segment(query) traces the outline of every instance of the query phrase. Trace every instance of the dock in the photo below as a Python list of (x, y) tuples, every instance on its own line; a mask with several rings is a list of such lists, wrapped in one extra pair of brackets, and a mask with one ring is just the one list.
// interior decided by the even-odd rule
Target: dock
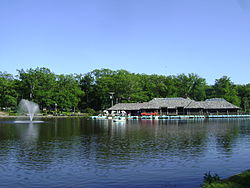
[[(177, 119), (181, 120), (190, 119), (206, 119), (223, 118), (250, 118), (250, 114), (248, 115), (171, 115), (153, 116), (125, 116), (126, 119), (131, 120), (145, 119), (146, 120), (166, 120)], [(91, 119), (112, 119), (117, 116), (111, 117), (113, 116), (91, 116)]]

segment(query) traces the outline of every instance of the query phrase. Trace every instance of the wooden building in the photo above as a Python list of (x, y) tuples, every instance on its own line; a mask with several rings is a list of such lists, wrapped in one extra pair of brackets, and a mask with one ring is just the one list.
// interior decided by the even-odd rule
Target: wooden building
[(218, 98), (208, 99), (204, 101), (195, 101), (188, 98), (187, 99), (183, 98), (155, 98), (150, 101), (142, 103), (119, 103), (106, 110), (108, 110), (110, 113), (113, 111), (117, 112), (124, 111), (128, 114), (133, 115), (139, 115), (144, 112), (151, 113), (156, 113), (159, 115), (219, 115), (223, 114), (228, 115), (237, 114), (240, 108), (230, 103), (224, 99)]

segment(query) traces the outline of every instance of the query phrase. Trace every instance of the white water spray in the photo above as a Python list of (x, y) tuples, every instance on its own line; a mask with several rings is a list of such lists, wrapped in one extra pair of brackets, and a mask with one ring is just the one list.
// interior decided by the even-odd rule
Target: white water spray
[(39, 105), (31, 101), (30, 101), (23, 99), (22, 99), (19, 104), (19, 111), (20, 113), (28, 115), (31, 122), (33, 121), (33, 118), (35, 114), (39, 113)]

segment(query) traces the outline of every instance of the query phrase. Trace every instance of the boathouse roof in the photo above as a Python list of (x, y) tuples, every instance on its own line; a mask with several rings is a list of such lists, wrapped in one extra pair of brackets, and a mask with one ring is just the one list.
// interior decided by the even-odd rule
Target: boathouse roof
[(209, 99), (205, 101), (193, 101), (186, 106), (185, 108), (188, 109), (238, 109), (240, 108), (230, 103), (224, 99), (215, 99), (217, 100), (211, 99)]
[(187, 109), (204, 109), (204, 105), (199, 101), (192, 101), (186, 106), (184, 107)]
[(109, 110), (131, 110), (152, 109), (160, 109), (162, 108), (175, 109), (179, 107), (182, 107), (186, 109), (238, 109), (240, 108), (236, 106), (221, 98), (216, 98), (208, 99), (204, 101), (195, 101), (188, 98), (154, 98), (148, 102), (138, 103), (119, 103), (108, 109)]
[(202, 101), (200, 102), (202, 107), (205, 109), (238, 109), (240, 108), (230, 103), (224, 99), (221, 99), (215, 98), (213, 99), (207, 99), (206, 101)]
[(140, 110), (143, 103), (119, 103), (110, 108), (107, 110)]
[(189, 103), (193, 101), (194, 100), (192, 100), (188, 98), (187, 99), (185, 98), (155, 98), (148, 102), (149, 106), (152, 105), (156, 107), (157, 105), (158, 109), (161, 108), (170, 108), (174, 109), (178, 107), (183, 107), (183, 108), (189, 104)]

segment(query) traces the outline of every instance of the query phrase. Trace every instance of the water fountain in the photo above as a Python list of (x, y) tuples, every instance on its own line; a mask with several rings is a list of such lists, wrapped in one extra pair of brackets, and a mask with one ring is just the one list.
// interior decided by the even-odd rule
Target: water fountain
[(30, 121), (33, 121), (33, 118), (35, 114), (39, 113), (39, 108), (38, 104), (34, 103), (34, 102), (23, 99), (22, 99), (19, 104), (19, 113), (25, 114), (29, 117)]
[(22, 99), (19, 104), (18, 108), (18, 112), (21, 114), (23, 114), (29, 117), (29, 121), (15, 121), (15, 123), (40, 123), (44, 121), (33, 121), (34, 116), (39, 113), (40, 109), (39, 111), (39, 105), (31, 101), (25, 100), (27, 99)]

